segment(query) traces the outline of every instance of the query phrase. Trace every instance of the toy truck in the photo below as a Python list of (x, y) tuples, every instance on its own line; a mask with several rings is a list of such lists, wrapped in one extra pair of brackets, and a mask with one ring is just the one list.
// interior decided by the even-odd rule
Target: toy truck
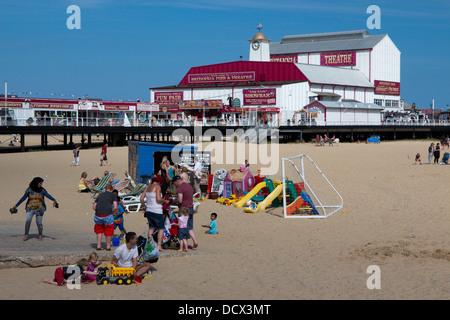
[(136, 270), (133, 268), (117, 267), (112, 264), (108, 264), (107, 266), (98, 268), (98, 274), (96, 278), (96, 281), (98, 285), (105, 284), (114, 283), (118, 285), (124, 284), (128, 285), (133, 282), (132, 277)]

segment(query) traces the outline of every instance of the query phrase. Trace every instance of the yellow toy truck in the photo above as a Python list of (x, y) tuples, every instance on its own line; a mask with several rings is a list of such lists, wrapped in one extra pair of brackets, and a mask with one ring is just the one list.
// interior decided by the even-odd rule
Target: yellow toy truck
[(108, 264), (107, 266), (98, 268), (98, 274), (96, 278), (96, 281), (98, 285), (113, 283), (119, 285), (124, 284), (128, 285), (133, 282), (132, 277), (136, 270), (133, 268), (117, 267), (112, 264)]

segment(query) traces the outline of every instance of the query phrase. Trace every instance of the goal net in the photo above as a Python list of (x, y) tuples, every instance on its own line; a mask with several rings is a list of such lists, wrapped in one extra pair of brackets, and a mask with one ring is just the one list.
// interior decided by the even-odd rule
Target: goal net
[(293, 157), (286, 158), (282, 158), (283, 192), (283, 209), (285, 218), (327, 218), (342, 209), (343, 205), (343, 200), (341, 196), (335, 188), (319, 168), (309, 156), (301, 154)]

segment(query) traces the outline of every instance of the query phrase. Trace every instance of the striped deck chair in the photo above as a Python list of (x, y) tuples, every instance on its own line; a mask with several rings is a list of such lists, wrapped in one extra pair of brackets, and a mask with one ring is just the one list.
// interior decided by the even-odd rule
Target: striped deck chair
[(94, 193), (102, 192), (106, 185), (109, 181), (112, 176), (113, 178), (113, 174), (111, 173), (102, 178), (98, 184), (91, 188), (91, 191), (96, 192)]
[(142, 183), (138, 183), (135, 188), (128, 193), (120, 193), (119, 191), (119, 197), (122, 198), (129, 196), (139, 196), (144, 192), (147, 187), (147, 185)]
[(122, 181), (121, 181), (114, 185), (114, 189), (120, 192), (121, 191), (123, 190), (129, 185), (130, 181), (131, 180), (126, 179)]

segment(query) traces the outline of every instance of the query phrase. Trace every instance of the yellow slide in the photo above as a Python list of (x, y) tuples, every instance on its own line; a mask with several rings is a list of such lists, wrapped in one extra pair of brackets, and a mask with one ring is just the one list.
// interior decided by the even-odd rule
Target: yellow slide
[(274, 191), (269, 194), (263, 201), (259, 203), (259, 209), (263, 210), (272, 203), (272, 202), (275, 198), (279, 196), (280, 193), (282, 193), (283, 187), (282, 183), (281, 185), (280, 183), (274, 190)]
[(239, 201), (234, 204), (234, 205), (236, 208), (240, 208), (244, 206), (248, 200), (249, 200), (259, 192), (262, 188), (266, 187), (266, 183), (264, 182), (260, 182), (249, 192)]

